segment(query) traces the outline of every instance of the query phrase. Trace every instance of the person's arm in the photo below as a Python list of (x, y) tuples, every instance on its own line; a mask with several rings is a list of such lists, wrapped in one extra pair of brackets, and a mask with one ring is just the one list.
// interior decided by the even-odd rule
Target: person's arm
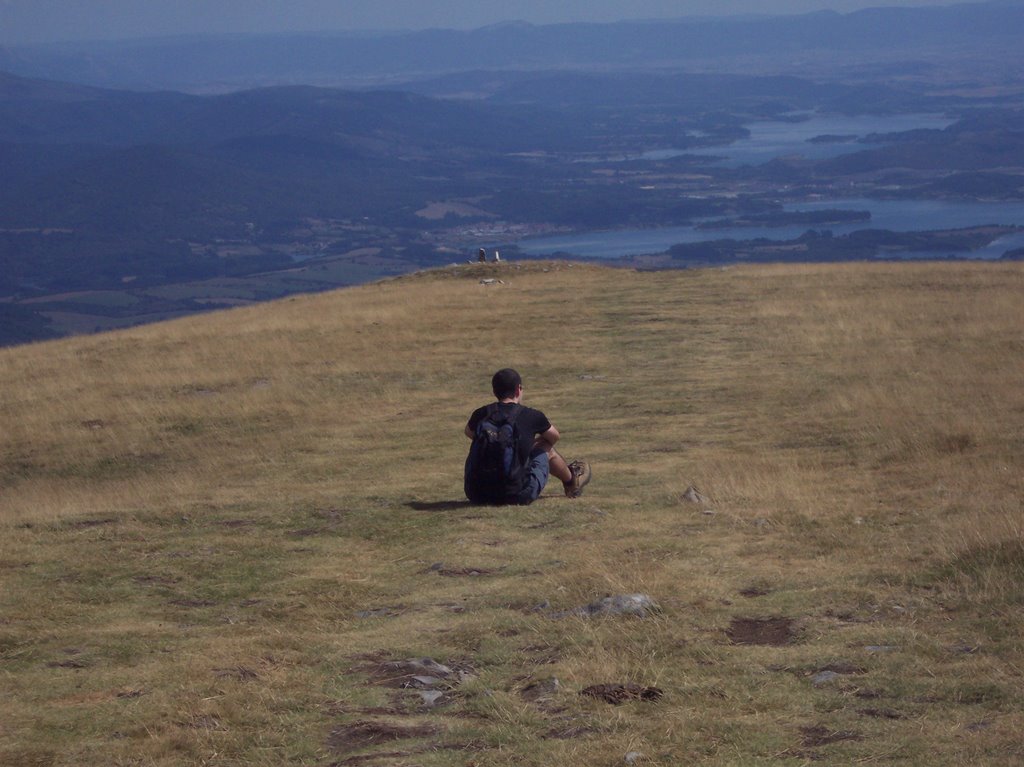
[(552, 424), (548, 429), (536, 437), (534, 445), (536, 447), (540, 447), (546, 450), (550, 449), (556, 444), (560, 437), (560, 433)]
[(476, 428), (479, 422), (485, 416), (485, 408), (480, 408), (472, 413), (469, 418), (464, 429), (465, 435), (472, 441), (475, 437)]

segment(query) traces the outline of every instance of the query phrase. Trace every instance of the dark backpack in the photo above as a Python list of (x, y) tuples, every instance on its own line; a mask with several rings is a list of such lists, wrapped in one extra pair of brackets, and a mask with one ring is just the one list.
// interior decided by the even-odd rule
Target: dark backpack
[(484, 416), (477, 425), (465, 468), (465, 491), (468, 498), (475, 503), (514, 503), (525, 485), (526, 468), (519, 455), (519, 433), (515, 422), (523, 407), (517, 404), (506, 410), (501, 409), (496, 403), (489, 406)]

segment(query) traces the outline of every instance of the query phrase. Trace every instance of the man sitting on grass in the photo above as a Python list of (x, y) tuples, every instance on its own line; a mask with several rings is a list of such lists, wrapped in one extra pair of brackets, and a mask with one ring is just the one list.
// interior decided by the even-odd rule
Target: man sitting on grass
[(528, 504), (538, 498), (552, 474), (562, 481), (565, 495), (570, 498), (578, 498), (591, 478), (591, 467), (584, 461), (567, 462), (553, 447), (561, 435), (541, 411), (521, 405), (523, 388), (521, 376), (514, 369), (506, 368), (495, 373), (492, 379), (492, 388), (497, 401), (479, 408), (472, 413), (465, 428), (466, 435), (473, 441), (465, 466), (465, 492), (471, 502), (482, 504)]

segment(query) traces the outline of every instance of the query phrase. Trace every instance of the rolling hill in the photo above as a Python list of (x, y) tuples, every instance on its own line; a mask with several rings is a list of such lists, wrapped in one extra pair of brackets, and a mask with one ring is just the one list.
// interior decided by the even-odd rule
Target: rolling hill
[[(0, 350), (0, 723), (0, 763), (96, 766), (123, 763), (516, 765), (838, 763), (1010, 765), (1021, 761), (1023, 551), (1021, 263), (796, 265), (640, 273), (561, 262), (441, 268), (354, 288), (99, 335)], [(546, 411), (562, 432), (564, 453), (592, 461), (595, 479), (576, 502), (553, 491), (528, 508), (469, 507), (462, 499), (463, 425), (471, 409), (487, 400), (492, 370), (511, 363), (524, 373), (527, 402)]]
[(702, 68), (718, 72), (782, 72), (814, 77), (824, 69), (861, 68), (866, 60), (910, 76), (942, 71), (942, 60), (955, 50), (960, 55), (987, 61), (994, 52), (1019, 60), (1018, 32), (1024, 25), (1024, 9), (1019, 2), (974, 2), (943, 6), (911, 8), (881, 7), (845, 14), (826, 12), (787, 16), (752, 16), (737, 18), (681, 18), (607, 24), (554, 24), (505, 23), (468, 31), (437, 29), (406, 33), (316, 33), (249, 36), (208, 36), (126, 41), (82, 42), (0, 48), (0, 69), (23, 75), (116, 88), (194, 90), (205, 92), (302, 82), (330, 85), (383, 84), (485, 68), (510, 71), (639, 69)]

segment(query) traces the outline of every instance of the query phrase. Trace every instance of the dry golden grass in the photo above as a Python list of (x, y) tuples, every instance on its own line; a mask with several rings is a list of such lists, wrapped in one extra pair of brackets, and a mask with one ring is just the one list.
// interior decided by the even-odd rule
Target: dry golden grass
[[(478, 765), (619, 764), (634, 750), (646, 764), (1017, 764), (1021, 763), (1024, 446), (1024, 268), (1017, 264), (864, 264), (638, 273), (561, 263), (467, 266), (109, 334), (0, 351), (0, 763), (13, 765), (332, 764)], [(472, 508), (461, 503), (462, 426), (471, 409), (487, 400), (490, 373), (509, 364), (524, 372), (527, 402), (546, 411), (563, 433), (566, 454), (591, 459), (596, 480), (578, 502), (552, 496), (523, 509)], [(373, 684), (379, 663), (425, 656), (470, 672), (438, 708), (423, 708), (415, 692)], [(639, 592), (654, 596), (662, 610), (648, 619), (551, 617), (606, 595)], [(780, 646), (733, 644), (728, 629), (741, 618), (791, 620), (792, 641)], [(578, 693), (603, 682), (660, 687), (662, 700), (613, 706)], [(537, 701), (523, 689), (553, 676), (562, 685)], [(691, 483), (710, 498), (707, 508), (680, 500)]]

